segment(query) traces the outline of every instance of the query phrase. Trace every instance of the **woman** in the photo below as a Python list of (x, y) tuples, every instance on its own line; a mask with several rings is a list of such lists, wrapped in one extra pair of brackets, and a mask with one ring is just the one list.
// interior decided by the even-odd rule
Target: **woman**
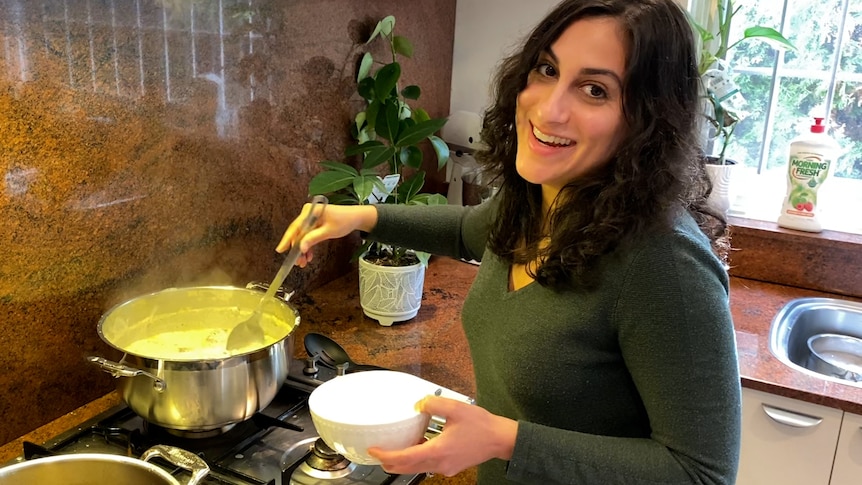
[[(736, 473), (740, 431), (740, 389), (728, 295), (728, 277), (719, 256), (725, 223), (704, 207), (709, 187), (697, 149), (698, 83), (692, 33), (683, 11), (671, 0), (565, 0), (535, 28), (520, 52), (505, 61), (497, 78), (495, 104), (485, 113), (482, 137), (490, 148), (478, 157), (501, 183), (498, 194), (478, 207), (330, 206), (319, 226), (298, 242), (305, 253), (319, 242), (361, 230), (374, 239), (454, 257), (483, 261), (463, 308), (462, 319), (475, 369), (477, 406), (431, 396), (420, 403), (421, 410), (447, 419), (443, 434), (426, 443), (398, 451), (371, 450), (392, 473), (435, 472), (450, 475), (479, 464), (479, 484), (523, 483), (632, 484), (734, 483)], [(283, 251), (295, 242), (296, 222), (292, 224), (277, 249)]]

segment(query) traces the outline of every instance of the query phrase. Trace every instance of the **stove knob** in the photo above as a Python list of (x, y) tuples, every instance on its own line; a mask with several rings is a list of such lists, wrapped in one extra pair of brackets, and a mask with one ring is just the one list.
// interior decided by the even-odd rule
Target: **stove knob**
[(305, 365), (303, 369), (303, 374), (307, 375), (312, 376), (317, 374), (319, 370), (316, 365), (318, 358), (317, 353), (306, 358)]

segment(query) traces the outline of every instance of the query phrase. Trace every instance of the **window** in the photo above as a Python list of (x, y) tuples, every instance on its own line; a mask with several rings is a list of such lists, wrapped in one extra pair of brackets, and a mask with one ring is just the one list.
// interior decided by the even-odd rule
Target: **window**
[[(728, 150), (728, 158), (735, 160), (744, 167), (735, 174), (731, 215), (773, 221), (777, 219), (786, 189), (787, 150), (791, 139), (808, 128), (814, 117), (825, 117), (829, 133), (844, 148), (844, 152), (832, 169), (832, 174), (818, 194), (825, 229), (862, 234), (862, 77), (862, 0), (735, 0), (735, 7), (741, 7), (732, 24), (731, 41), (742, 38), (744, 29), (756, 25), (772, 27), (782, 32), (798, 48), (796, 52), (775, 51), (766, 43), (755, 40), (744, 42), (729, 50), (728, 60), (746, 102), (747, 116), (737, 126)], [(697, 20), (702, 19), (713, 0), (690, 0), (689, 9)]]

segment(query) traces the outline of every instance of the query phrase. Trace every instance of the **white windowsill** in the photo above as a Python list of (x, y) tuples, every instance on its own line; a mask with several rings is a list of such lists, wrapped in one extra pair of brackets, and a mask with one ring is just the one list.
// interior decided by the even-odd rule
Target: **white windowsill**
[[(759, 176), (752, 167), (740, 167), (734, 172), (730, 190), (731, 206), (728, 214), (734, 217), (772, 222), (777, 220), (787, 188), (786, 169), (773, 170)], [(824, 230), (828, 230), (862, 235), (862, 181), (830, 176), (818, 192), (821, 222)]]

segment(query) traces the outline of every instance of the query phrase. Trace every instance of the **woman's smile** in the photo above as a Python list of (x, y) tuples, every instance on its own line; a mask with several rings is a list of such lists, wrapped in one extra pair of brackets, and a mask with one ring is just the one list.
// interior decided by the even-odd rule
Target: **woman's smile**
[(570, 146), (573, 142), (573, 140), (566, 138), (559, 137), (552, 135), (546, 134), (544, 133), (534, 126), (533, 127), (533, 133), (536, 139), (543, 144), (548, 146), (555, 147), (566, 147)]

